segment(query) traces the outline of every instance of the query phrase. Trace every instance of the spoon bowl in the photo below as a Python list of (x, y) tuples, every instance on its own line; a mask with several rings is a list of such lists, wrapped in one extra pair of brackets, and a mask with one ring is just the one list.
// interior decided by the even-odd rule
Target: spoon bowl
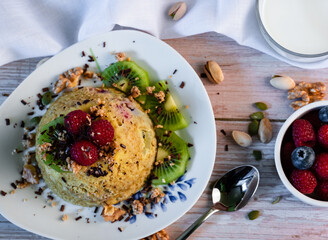
[(255, 193), (258, 187), (260, 178), (259, 171), (254, 166), (248, 165), (237, 167), (232, 169), (219, 179), (215, 183), (212, 190), (212, 196), (213, 206), (205, 213), (199, 218), (185, 231), (176, 239), (181, 240), (186, 239), (205, 221), (214, 213), (220, 211), (226, 211), (230, 212), (239, 210), (246, 205)]

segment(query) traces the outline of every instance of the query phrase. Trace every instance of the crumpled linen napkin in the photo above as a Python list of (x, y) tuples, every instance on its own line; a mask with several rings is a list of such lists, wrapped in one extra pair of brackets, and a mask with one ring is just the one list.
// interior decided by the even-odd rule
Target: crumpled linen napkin
[(53, 55), (79, 41), (94, 35), (110, 31), (117, 25), (143, 30), (161, 39), (177, 38), (212, 31), (221, 33), (235, 40), (240, 44), (254, 48), (295, 66), (312, 69), (317, 68), (323, 68), (328, 66), (328, 60), (314, 63), (304, 63), (294, 62), (279, 55), (268, 45), (261, 35), (256, 18), (256, 0), (185, 0), (188, 9), (186, 15), (178, 21), (172, 21), (168, 15), (169, 8), (178, 0), (47, 0), (0, 0), (0, 65), (16, 60), (26, 58)]

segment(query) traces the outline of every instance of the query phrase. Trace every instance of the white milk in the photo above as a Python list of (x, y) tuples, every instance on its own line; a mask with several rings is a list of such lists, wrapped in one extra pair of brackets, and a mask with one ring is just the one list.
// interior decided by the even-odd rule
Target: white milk
[(328, 51), (328, 0), (259, 0), (259, 11), (262, 22), (266, 30), (273, 39), (279, 44), (285, 48), (294, 52), (304, 54), (318, 54)]

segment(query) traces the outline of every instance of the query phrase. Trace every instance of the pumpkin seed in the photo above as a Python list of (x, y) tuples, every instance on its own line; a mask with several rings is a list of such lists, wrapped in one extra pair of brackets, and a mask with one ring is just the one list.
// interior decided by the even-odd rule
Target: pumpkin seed
[(254, 120), (249, 124), (248, 129), (248, 133), (252, 136), (257, 135), (258, 133), (259, 126), (259, 122), (256, 120)]
[(256, 161), (258, 161), (262, 160), (262, 152), (259, 150), (253, 150), (253, 156), (254, 156)]
[(253, 210), (255, 211), (250, 211), (252, 212), (248, 213), (248, 217), (250, 220), (254, 220), (259, 217), (260, 213), (258, 210)]
[(278, 196), (272, 203), (272, 204), (276, 204), (281, 200), (281, 196)]
[(251, 145), (252, 143), (252, 139), (250, 135), (244, 132), (238, 131), (233, 131), (232, 134), (233, 139), (234, 139), (237, 144), (243, 147), (247, 147)]
[(263, 118), (260, 123), (258, 133), (260, 141), (264, 143), (269, 143), (271, 141), (273, 133), (272, 132), (272, 126), (269, 119), (265, 118)]
[(257, 109), (264, 111), (262, 110), (267, 110), (268, 108), (266, 104), (262, 102), (257, 102), (253, 104), (256, 106), (254, 107), (259, 108)]
[(256, 120), (261, 120), (265, 117), (264, 116), (263, 112), (255, 112), (251, 114), (250, 117), (251, 119)]
[(52, 98), (52, 96), (51, 92), (48, 92), (44, 93), (41, 100), (42, 104), (46, 106), (47, 105), (51, 102)]
[(39, 123), (42, 117), (40, 116), (37, 116), (33, 117), (30, 121), (31, 125), (33, 126), (37, 126)]

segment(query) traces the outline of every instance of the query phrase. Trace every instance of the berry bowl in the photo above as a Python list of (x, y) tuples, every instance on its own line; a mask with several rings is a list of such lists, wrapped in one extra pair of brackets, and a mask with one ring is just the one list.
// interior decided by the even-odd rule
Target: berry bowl
[(279, 131), (276, 141), (274, 153), (276, 169), (281, 180), (287, 189), (296, 197), (307, 204), (324, 207), (328, 207), (328, 101), (322, 101), (309, 104), (294, 112), (284, 123)]

